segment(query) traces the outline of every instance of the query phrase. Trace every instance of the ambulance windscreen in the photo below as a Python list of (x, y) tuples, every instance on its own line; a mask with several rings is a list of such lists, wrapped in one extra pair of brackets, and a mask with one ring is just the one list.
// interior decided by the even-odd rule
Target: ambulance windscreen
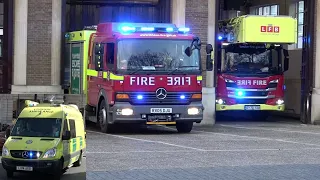
[(61, 119), (51, 118), (19, 118), (16, 122), (16, 123), (12, 131), (11, 136), (32, 137), (44, 137), (55, 138), (59, 138), (61, 133), (61, 124), (62, 120)]

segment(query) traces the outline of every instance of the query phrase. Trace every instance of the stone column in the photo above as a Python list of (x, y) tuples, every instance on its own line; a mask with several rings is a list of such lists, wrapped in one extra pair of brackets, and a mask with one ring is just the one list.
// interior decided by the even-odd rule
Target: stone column
[(185, 18), (186, 4), (186, 0), (172, 0), (171, 3), (172, 3), (171, 8), (171, 22), (174, 24), (178, 27), (184, 27), (185, 25)]
[(27, 30), (28, 24), (28, 0), (14, 0), (14, 45), (13, 60), (14, 64), (13, 69), (13, 77), (12, 94), (16, 94), (20, 86), (24, 86), (26, 85), (27, 77), (27, 38), (28, 34)]
[(61, 27), (62, 29), (62, 11), (63, 1), (61, 0), (52, 0), (52, 23), (51, 44), (51, 85), (54, 86), (60, 86), (61, 74), (61, 48), (62, 32)]
[[(202, 123), (200, 124), (209, 125), (214, 125), (215, 123), (215, 98), (214, 77), (214, 71), (210, 71), (206, 72), (206, 86), (203, 90), (203, 104), (205, 109), (204, 112), (204, 119)], [(216, 11), (215, 12), (216, 6), (216, 0), (208, 0), (208, 35), (207, 42), (208, 44), (212, 44), (214, 48), (215, 39)]]
[(314, 53), (315, 59), (314, 64), (315, 68), (314, 77), (314, 85), (312, 97), (311, 114), (311, 123), (314, 124), (319, 124), (320, 122), (320, 51), (319, 51), (315, 48), (320, 47), (320, 0), (316, 0), (316, 5), (315, 24), (315, 42)]

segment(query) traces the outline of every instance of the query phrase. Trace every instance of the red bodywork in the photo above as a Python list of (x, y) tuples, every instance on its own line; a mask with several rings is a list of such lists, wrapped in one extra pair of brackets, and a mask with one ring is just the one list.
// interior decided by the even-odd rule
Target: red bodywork
[(216, 90), (217, 97), (224, 99), (226, 101), (226, 105), (232, 105), (237, 104), (235, 98), (228, 98), (228, 95), (235, 95), (235, 91), (233, 90), (227, 90), (225, 79), (231, 80), (237, 83), (237, 87), (238, 85), (237, 89), (267, 89), (269, 82), (274, 80), (278, 80), (278, 84), (275, 91), (271, 91), (266, 95), (275, 95), (275, 98), (269, 99), (266, 102), (267, 105), (276, 105), (276, 101), (279, 99), (283, 99), (284, 95), (284, 80), (283, 75), (277, 75), (266, 77), (238, 77), (230, 75), (222, 74), (218, 74), (217, 79), (217, 85), (218, 83)]
[[(92, 106), (97, 106), (99, 102), (99, 93), (102, 88), (106, 93), (108, 101), (107, 103), (111, 105), (115, 103), (115, 92), (155, 92), (159, 88), (164, 88), (168, 91), (175, 92), (179, 91), (182, 92), (190, 92), (201, 93), (202, 89), (202, 80), (197, 81), (197, 76), (201, 76), (201, 74), (197, 75), (154, 75), (124, 75), (124, 81), (112, 80), (106, 80), (101, 77), (96, 78), (88, 77), (88, 96), (89, 94), (88, 104)], [(118, 32), (114, 32), (112, 28), (112, 23), (103, 23), (98, 25), (97, 29), (97, 33), (92, 34), (90, 39), (89, 50), (89, 69), (94, 69), (94, 62), (92, 54), (94, 50), (92, 48), (94, 43), (102, 43), (111, 42), (115, 43), (115, 55), (117, 52), (117, 41), (124, 39), (162, 39), (185, 40), (193, 40), (195, 36), (188, 34), (158, 33), (154, 32), (146, 33), (139, 33), (139, 32), (128, 34), (123, 34)], [(116, 68), (117, 64), (117, 60), (115, 57), (114, 68)], [(111, 71), (105, 67), (104, 71)], [(104, 57), (104, 62), (106, 62), (106, 57)], [(136, 80), (133, 82), (129, 82), (133, 80), (132, 79)], [(173, 81), (171, 84), (171, 80)]]

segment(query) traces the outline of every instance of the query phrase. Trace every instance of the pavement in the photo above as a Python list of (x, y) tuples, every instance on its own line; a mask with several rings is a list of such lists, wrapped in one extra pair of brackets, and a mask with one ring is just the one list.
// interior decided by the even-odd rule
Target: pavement
[[(69, 169), (67, 171), (64, 175), (63, 173), (61, 180), (85, 180), (86, 178), (86, 157), (84, 157), (82, 163), (83, 164), (79, 167), (72, 167)], [(19, 173), (14, 173), (14, 177), (9, 179), (16, 180), (24, 180), (28, 179), (37, 180), (41, 180), (48, 179), (48, 176), (46, 175), (42, 175), (36, 174), (38, 175), (33, 174)], [(0, 165), (0, 180), (7, 180), (6, 173), (7, 172), (3, 169), (2, 165)], [(1, 164), (1, 162), (0, 163)]]
[(242, 120), (233, 119), (219, 122), (213, 127), (195, 126), (192, 132), (188, 134), (178, 134), (174, 127), (155, 126), (138, 128), (130, 127), (121, 128), (116, 133), (110, 134), (100, 133), (93, 125), (89, 125), (87, 135), (87, 180), (181, 180), (185, 179), (202, 180), (273, 180), (287, 180), (318, 180), (320, 176), (320, 126), (305, 125), (295, 120), (272, 118), (266, 121)]

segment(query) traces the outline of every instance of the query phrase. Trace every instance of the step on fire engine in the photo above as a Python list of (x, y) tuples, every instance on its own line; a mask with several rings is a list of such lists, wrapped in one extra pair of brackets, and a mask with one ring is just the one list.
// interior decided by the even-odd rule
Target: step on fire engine
[[(216, 112), (217, 118), (224, 112), (236, 111), (248, 112), (249, 110), (252, 115), (258, 112), (260, 118), (266, 118), (269, 111), (284, 111), (285, 107), (284, 102), (284, 72), (288, 70), (289, 66), (289, 57), (288, 52), (283, 45), (289, 44), (293, 44), (297, 42), (297, 20), (288, 16), (262, 16), (246, 15), (224, 21), (219, 22), (219, 28), (217, 44), (217, 58), (215, 63), (216, 75)], [(212, 45), (207, 45), (207, 53), (210, 54), (213, 50)], [(212, 67), (212, 63), (207, 66)], [(208, 55), (208, 59), (212, 58)]]
[(92, 30), (96, 32), (91, 32), (90, 38), (85, 41), (88, 45), (88, 65), (86, 70), (87, 82), (83, 82), (85, 88), (83, 89), (87, 96), (87, 105), (85, 109), (85, 115), (88, 120), (95, 122), (100, 126), (102, 132), (110, 132), (115, 124), (130, 123), (139, 123), (151, 125), (175, 125), (179, 132), (191, 132), (194, 122), (200, 123), (203, 118), (202, 91), (202, 73), (200, 49), (201, 43), (199, 38), (189, 33), (190, 28), (178, 28), (172, 24), (148, 23), (103, 23), (96, 26), (86, 27), (85, 31)]

